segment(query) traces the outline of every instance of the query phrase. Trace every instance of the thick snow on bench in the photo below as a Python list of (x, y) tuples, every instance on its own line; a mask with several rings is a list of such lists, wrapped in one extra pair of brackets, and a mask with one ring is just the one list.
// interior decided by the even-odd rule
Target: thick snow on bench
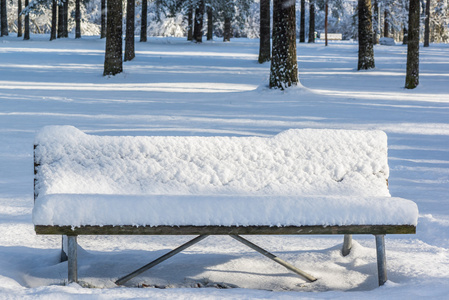
[(367, 224), (416, 224), (417, 206), (411, 201), (389, 197), (387, 182), (389, 173), (387, 159), (387, 135), (380, 131), (316, 130), (288, 130), (271, 138), (245, 137), (109, 137), (88, 135), (71, 126), (50, 126), (37, 133), (35, 154), (39, 169), (36, 179), (37, 196), (33, 215), (35, 224), (44, 225), (285, 225), (344, 225)]

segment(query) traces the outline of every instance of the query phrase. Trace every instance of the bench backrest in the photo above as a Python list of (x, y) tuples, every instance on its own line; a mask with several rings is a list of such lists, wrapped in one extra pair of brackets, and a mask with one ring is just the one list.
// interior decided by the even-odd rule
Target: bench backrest
[(273, 137), (177, 137), (170, 136), (138, 137), (120, 137), (88, 135), (71, 126), (52, 126), (43, 128), (37, 135), (35, 141), (35, 194), (72, 193), (83, 194), (267, 194), (302, 195), (336, 195), (389, 196), (387, 181), (389, 173), (387, 158), (387, 138), (385, 133), (376, 131), (320, 130), (310, 129), (285, 131)]

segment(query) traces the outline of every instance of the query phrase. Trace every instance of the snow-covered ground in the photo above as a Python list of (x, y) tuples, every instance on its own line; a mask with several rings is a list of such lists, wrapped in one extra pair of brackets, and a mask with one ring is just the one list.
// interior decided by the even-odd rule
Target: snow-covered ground
[[(50, 41), (47, 36), (34, 36), (29, 42), (10, 36), (0, 40), (0, 299), (123, 299), (138, 298), (173, 299), (297, 299), (383, 299), (447, 299), (449, 292), (449, 110), (449, 45), (433, 45), (421, 49), (421, 84), (416, 90), (404, 90), (406, 46), (375, 46), (376, 70), (356, 72), (357, 48), (356, 43), (300, 44), (298, 49), (301, 86), (284, 92), (267, 89), (269, 64), (257, 64), (258, 40), (234, 39), (231, 43), (209, 42), (198, 45), (174, 38), (151, 38), (148, 43), (136, 43), (137, 59), (124, 64), (125, 73), (112, 77), (103, 77), (104, 41), (95, 37)], [(211, 237), (127, 283), (125, 287), (115, 287), (114, 281), (182, 243), (191, 237), (97, 237), (80, 237), (79, 276), (83, 287), (76, 284), (66, 285), (67, 263), (58, 263), (60, 237), (35, 236), (31, 218), (33, 203), (33, 142), (36, 131), (46, 125), (73, 125), (93, 135), (136, 135), (271, 136), (289, 128), (383, 129), (389, 137), (390, 192), (392, 196), (410, 199), (418, 204), (420, 215), (416, 235), (390, 235), (386, 236), (388, 283), (378, 289), (373, 236), (356, 236), (352, 253), (345, 258), (340, 255), (342, 236), (252, 236), (247, 238), (320, 279), (313, 283), (307, 282), (228, 237)]]

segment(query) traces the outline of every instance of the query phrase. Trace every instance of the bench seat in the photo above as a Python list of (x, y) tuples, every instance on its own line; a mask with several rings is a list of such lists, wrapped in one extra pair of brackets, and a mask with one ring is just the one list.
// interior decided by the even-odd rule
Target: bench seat
[(51, 194), (38, 198), (35, 204), (33, 214), (33, 220), (35, 225), (68, 226), (74, 227), (89, 226), (121, 226), (125, 225), (140, 226), (251, 226), (274, 226), (278, 227), (291, 226), (326, 226), (373, 225), (417, 225), (418, 211), (416, 204), (409, 200), (393, 197), (365, 197), (307, 196), (247, 196), (225, 195), (118, 195), (84, 194)]

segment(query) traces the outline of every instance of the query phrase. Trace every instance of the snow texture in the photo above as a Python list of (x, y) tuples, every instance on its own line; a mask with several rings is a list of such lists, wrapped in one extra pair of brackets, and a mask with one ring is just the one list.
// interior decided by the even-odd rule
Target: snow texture
[(251, 137), (113, 137), (88, 135), (71, 126), (48, 126), (37, 133), (35, 155), (38, 166), (37, 189), (39, 196), (35, 202), (34, 223), (42, 225), (222, 225), (329, 225), (378, 224), (416, 224), (418, 215), (416, 204), (410, 201), (390, 198), (387, 186), (388, 170), (386, 133), (379, 131), (319, 130), (311, 129), (285, 131), (271, 138)]

